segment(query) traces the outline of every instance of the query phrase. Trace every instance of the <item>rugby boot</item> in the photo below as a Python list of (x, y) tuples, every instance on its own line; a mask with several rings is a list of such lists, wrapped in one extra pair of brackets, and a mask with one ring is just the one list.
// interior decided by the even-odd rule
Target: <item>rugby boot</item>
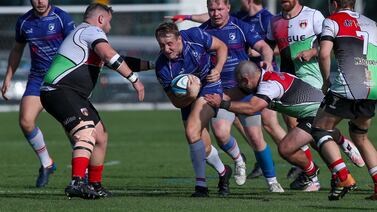
[(197, 186), (195, 186), (195, 192), (190, 196), (193, 197), (209, 197), (209, 192), (207, 187)]
[(113, 194), (104, 187), (102, 185), (100, 182), (96, 182), (94, 183), (90, 183), (90, 186), (92, 186), (95, 192), (96, 191), (102, 199), (103, 198), (111, 197)]
[(50, 175), (53, 174), (56, 169), (56, 166), (54, 162), (53, 162), (51, 166), (44, 168), (42, 165), (39, 170), (39, 175), (36, 182), (36, 187), (40, 188), (46, 186), (48, 184), (48, 180)]
[(332, 180), (331, 185), (331, 189), (328, 195), (328, 199), (331, 201), (335, 200), (339, 200), (344, 197), (346, 193), (355, 189), (356, 189), (356, 182), (350, 173), (349, 175), (348, 173), (346, 180), (342, 181), (342, 182), (339, 180)]
[(218, 191), (219, 196), (224, 197), (228, 196), (230, 192), (229, 183), (229, 179), (230, 179), (232, 174), (232, 170), (230, 166), (226, 165), (225, 166), (225, 174), (223, 176), (219, 176)]
[(73, 197), (79, 197), (85, 199), (96, 199), (100, 198), (100, 194), (96, 192), (92, 186), (85, 184), (82, 178), (80, 177), (73, 177), (71, 182), (65, 189), (65, 193), (70, 200)]

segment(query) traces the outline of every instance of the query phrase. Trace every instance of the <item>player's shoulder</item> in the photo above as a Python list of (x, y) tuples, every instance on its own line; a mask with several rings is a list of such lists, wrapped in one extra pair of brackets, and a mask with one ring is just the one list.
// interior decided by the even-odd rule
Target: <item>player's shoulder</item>
[(56, 15), (65, 17), (66, 16), (70, 16), (67, 12), (60, 8), (56, 6), (53, 6), (52, 4), (51, 9)]
[(28, 19), (33, 16), (33, 9), (31, 9), (22, 15), (18, 17), (18, 21), (24, 21)]
[(161, 73), (166, 66), (167, 68), (168, 60), (165, 55), (161, 52), (160, 52), (155, 62), (155, 65), (156, 75), (162, 74)]
[(263, 17), (270, 17), (274, 15), (268, 10), (269, 9), (264, 8), (260, 11), (260, 15), (263, 19)]
[(301, 14), (305, 16), (308, 15), (318, 15), (323, 16), (322, 14), (319, 10), (305, 6), (303, 6), (303, 8), (301, 12)]

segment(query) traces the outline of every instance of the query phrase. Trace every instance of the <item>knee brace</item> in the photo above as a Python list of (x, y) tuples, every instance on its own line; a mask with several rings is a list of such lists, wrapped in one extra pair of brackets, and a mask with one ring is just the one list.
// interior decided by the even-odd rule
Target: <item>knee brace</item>
[(312, 131), (311, 134), (314, 140), (315, 141), (318, 148), (320, 150), (323, 144), (331, 140), (334, 140), (332, 136), (333, 131), (328, 131), (323, 129), (312, 127)]
[(70, 134), (74, 141), (73, 150), (76, 156), (78, 155), (87, 156), (91, 157), (90, 156), (93, 151), (95, 144), (95, 139), (94, 135), (95, 131), (95, 125), (91, 123), (86, 122), (82, 123), (74, 129), (72, 131)]
[(368, 129), (364, 129), (360, 128), (355, 124), (353, 122), (349, 121), (348, 123), (349, 127), (349, 131), (356, 134), (366, 134), (368, 133)]

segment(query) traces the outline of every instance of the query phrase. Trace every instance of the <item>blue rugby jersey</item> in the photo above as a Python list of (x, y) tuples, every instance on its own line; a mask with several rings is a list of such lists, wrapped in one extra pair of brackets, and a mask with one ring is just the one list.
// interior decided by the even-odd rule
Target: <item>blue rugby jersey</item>
[(34, 14), (33, 10), (30, 10), (19, 18), (16, 25), (16, 33), (15, 38), (18, 43), (28, 43), (31, 57), (31, 65), (30, 76), (43, 78), (51, 64), (52, 60), (65, 37), (74, 29), (75, 25), (71, 17), (65, 12), (59, 8), (52, 5), (49, 14), (44, 17), (39, 17)]
[[(207, 93), (212, 91), (218, 93), (223, 91), (218, 89), (221, 88), (221, 80), (213, 83), (209, 83), (206, 81), (206, 77), (210, 72), (212, 67), (211, 58), (209, 52), (212, 45), (212, 36), (205, 32), (199, 28), (194, 27), (187, 30), (180, 31), (181, 37), (182, 37), (183, 47), (182, 53), (180, 57), (174, 60), (170, 60), (161, 52), (156, 62), (156, 75), (160, 83), (163, 87), (166, 92), (170, 91), (171, 87), (170, 84), (173, 79), (177, 76), (181, 74), (192, 74), (196, 76), (201, 79), (202, 88), (199, 94), (201, 96)], [(203, 88), (207, 89), (203, 92)]]
[[(223, 69), (221, 73), (221, 77), (222, 85), (224, 89), (229, 89), (237, 86), (234, 72), (235, 68), (239, 63), (240, 61), (249, 60), (248, 53), (247, 55), (246, 49), (254, 46), (254, 44), (263, 39), (256, 31), (251, 25), (244, 22), (235, 17), (230, 16), (228, 23), (222, 28), (218, 28), (211, 26), (210, 20), (200, 25), (200, 28), (224, 42), (228, 48), (228, 57)], [(212, 55), (216, 54), (212, 51)]]
[[(253, 16), (249, 16), (248, 12), (242, 11), (237, 12), (234, 16), (251, 25), (266, 41), (266, 37), (270, 21), (273, 16), (267, 9), (264, 8), (261, 10)], [(262, 58), (260, 57), (250, 57), (250, 60), (254, 62), (259, 65), (259, 64), (262, 60)], [(279, 71), (279, 68), (276, 63), (274, 59), (272, 64), (275, 71)]]

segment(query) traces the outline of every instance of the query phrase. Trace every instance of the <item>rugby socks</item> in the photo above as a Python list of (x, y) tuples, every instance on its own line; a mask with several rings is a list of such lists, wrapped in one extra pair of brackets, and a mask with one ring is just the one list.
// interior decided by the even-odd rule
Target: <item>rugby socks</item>
[(35, 127), (31, 133), (29, 134), (24, 134), (29, 143), (32, 147), (39, 158), (40, 162), (44, 168), (46, 168), (52, 165), (53, 162), (48, 153), (47, 148), (44, 141), (43, 135), (41, 131), (38, 127)]
[(259, 164), (263, 172), (264, 177), (267, 178), (272, 178), (276, 176), (275, 172), (274, 163), (273, 163), (271, 151), (269, 145), (267, 144), (265, 149), (261, 151), (255, 151), (255, 155), (257, 163)]
[(318, 168), (314, 163), (313, 161), (310, 161), (308, 165), (306, 167), (305, 165), (304, 171), (307, 176), (311, 179), (312, 179), (313, 182), (318, 182), (318, 178), (317, 174)]
[(85, 174), (87, 167), (88, 169), (89, 162), (89, 158), (83, 157), (74, 157), (76, 158), (72, 158), (72, 177), (78, 177), (85, 178)]
[(241, 156), (239, 147), (238, 146), (237, 142), (233, 136), (230, 136), (228, 143), (220, 145), (220, 148), (230, 156), (236, 163), (243, 162), (243, 160)]
[(342, 182), (346, 180), (349, 172), (343, 160), (344, 159), (340, 159), (334, 162), (329, 165), (329, 169), (330, 169), (332, 173), (336, 173), (336, 175), (339, 179)]
[(305, 145), (301, 147), (301, 150), (304, 151), (305, 154), (309, 161), (312, 161), (312, 155), (310, 149), (308, 145)]
[(217, 149), (213, 146), (211, 144), (211, 150), (209, 154), (206, 159), (207, 163), (212, 167), (218, 172), (219, 176), (223, 176), (225, 173), (226, 172), (225, 167), (220, 158), (219, 157)]
[(89, 183), (98, 183), (102, 182), (102, 174), (104, 167), (103, 165), (97, 166), (92, 166), (90, 165), (88, 169), (89, 181)]
[(377, 166), (374, 167), (368, 170), (370, 174), (372, 177), (374, 184), (374, 193), (377, 193)]
[(192, 144), (189, 144), (190, 150), (190, 154), (196, 178), (196, 186), (207, 187), (206, 179), (205, 174), (206, 159), (205, 146), (203, 141), (202, 140), (198, 140), (198, 141)]

